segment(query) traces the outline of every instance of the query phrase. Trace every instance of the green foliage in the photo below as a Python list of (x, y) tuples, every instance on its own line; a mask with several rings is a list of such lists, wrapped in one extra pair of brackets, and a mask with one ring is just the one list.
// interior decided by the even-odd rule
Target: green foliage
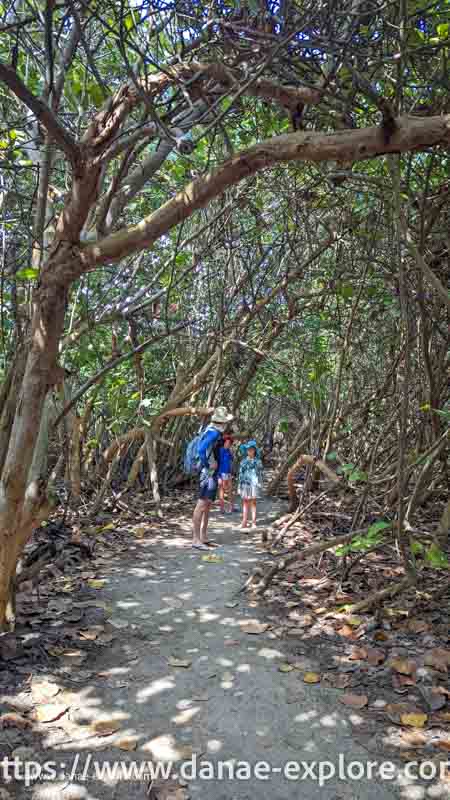
[(385, 537), (382, 532), (392, 528), (392, 524), (384, 520), (380, 520), (370, 526), (366, 534), (357, 536), (349, 543), (339, 546), (335, 550), (335, 554), (340, 557), (345, 556), (351, 553), (356, 553), (365, 551), (383, 543)]
[(30, 267), (24, 268), (15, 273), (15, 279), (22, 281), (30, 281), (34, 280), (38, 277), (39, 271), (38, 269)]
[(425, 558), (428, 563), (433, 567), (437, 569), (449, 569), (449, 562), (448, 557), (436, 543), (432, 543), (429, 547), (425, 552)]
[(341, 465), (337, 468), (337, 474), (343, 474), (350, 483), (366, 482), (368, 479), (368, 475), (365, 471), (358, 468), (352, 463), (349, 463)]

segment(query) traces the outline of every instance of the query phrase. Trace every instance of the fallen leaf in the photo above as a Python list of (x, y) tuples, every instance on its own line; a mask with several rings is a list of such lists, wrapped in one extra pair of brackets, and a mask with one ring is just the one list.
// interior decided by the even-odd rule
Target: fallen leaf
[(365, 695), (361, 695), (349, 693), (346, 693), (339, 698), (341, 703), (352, 708), (361, 709), (365, 707), (368, 703), (368, 697)]
[(60, 687), (55, 683), (42, 679), (33, 679), (31, 683), (31, 693), (33, 701), (37, 703), (42, 703), (56, 696), (60, 691)]
[(355, 616), (348, 616), (346, 620), (348, 624), (349, 625), (353, 627), (358, 627), (363, 621), (361, 617)]
[(407, 629), (411, 632), (416, 634), (425, 632), (429, 630), (428, 624), (425, 621), (413, 619), (408, 621), (407, 625)]
[(447, 700), (447, 691), (441, 687), (432, 687), (434, 688), (423, 687), (421, 689), (421, 693), (425, 700), (431, 711), (438, 711), (443, 708), (446, 704)]
[(417, 711), (406, 703), (393, 703), (385, 706), (384, 710), (388, 717), (392, 722), (396, 724), (400, 724), (401, 720), (401, 716), (411, 713), (415, 713)]
[(427, 744), (427, 739), (425, 735), (417, 731), (413, 730), (406, 730), (402, 732), (401, 738), (404, 743), (410, 746), (416, 747), (420, 747)]
[(377, 641), (381, 642), (385, 642), (389, 640), (389, 636), (388, 635), (385, 631), (381, 630), (374, 632), (374, 636), (373, 638)]
[(294, 621), (297, 627), (306, 627), (310, 626), (314, 623), (314, 619), (311, 614), (305, 614), (298, 610), (290, 612), (288, 616), (289, 619)]
[(11, 728), (26, 729), (31, 727), (31, 721), (27, 719), (20, 714), (12, 712), (9, 712), (4, 714), (0, 715), (0, 729), (7, 728)]
[(288, 663), (283, 663), (279, 665), (278, 671), (283, 673), (287, 673), (293, 671), (294, 669), (293, 665)]
[(68, 650), (64, 650), (61, 654), (62, 658), (71, 665), (78, 666), (86, 660), (89, 654), (80, 650)]
[(70, 707), (64, 704), (41, 704), (36, 710), (36, 719), (40, 722), (48, 723), (53, 722), (59, 719), (66, 714)]
[(240, 602), (236, 601), (225, 602), (225, 607), (230, 608), (234, 608), (238, 606)]
[(136, 750), (138, 742), (137, 738), (131, 738), (133, 737), (128, 738), (124, 737), (116, 741), (113, 745), (122, 750), (128, 751), (132, 751)]
[(427, 715), (423, 713), (407, 713), (401, 715), (400, 718), (401, 723), (408, 726), (418, 728), (423, 728), (428, 719)]
[(62, 655), (64, 652), (64, 648), (60, 647), (56, 647), (52, 648), (48, 648), (47, 651), (48, 654), (54, 657), (58, 657)]
[(192, 661), (187, 659), (178, 659), (174, 657), (169, 657), (168, 662), (170, 666), (178, 668), (188, 668), (192, 665)]
[(93, 723), (91, 729), (97, 734), (101, 736), (107, 736), (112, 734), (116, 732), (121, 728), (120, 723), (116, 720), (98, 720)]
[(447, 672), (450, 661), (450, 652), (442, 648), (435, 648), (428, 653), (425, 657), (425, 665), (430, 666), (442, 672)]
[(104, 526), (98, 528), (98, 532), (103, 532), (109, 530), (115, 529), (116, 528), (116, 524), (113, 522), (111, 522)]
[(436, 741), (435, 746), (441, 749), (443, 749), (447, 751), (450, 751), (450, 740), (441, 740), (437, 742)]
[(149, 532), (150, 532), (150, 528), (146, 525), (140, 525), (135, 527), (132, 531), (133, 534), (138, 538), (144, 538), (145, 534)]
[(224, 558), (221, 556), (213, 554), (210, 554), (202, 556), (202, 561), (205, 561), (209, 563), (220, 563), (224, 561)]
[(415, 674), (417, 670), (417, 666), (416, 662), (411, 659), (403, 659), (399, 658), (391, 661), (389, 665), (398, 672), (403, 675), (411, 676)]
[(350, 656), (349, 655), (350, 660), (362, 660), (366, 659), (368, 654), (366, 649), (362, 647), (353, 647)]
[(314, 684), (319, 683), (321, 679), (319, 674), (314, 672), (306, 672), (303, 677), (303, 681), (308, 684)]
[(371, 666), (378, 666), (385, 661), (386, 655), (382, 650), (375, 648), (367, 648), (367, 660)]
[(95, 589), (100, 589), (104, 587), (106, 583), (106, 579), (92, 579), (87, 581), (87, 584), (90, 588)]
[(337, 630), (338, 635), (345, 637), (345, 638), (356, 639), (356, 635), (354, 630), (349, 625), (345, 624)]
[(103, 629), (103, 626), (98, 626), (97, 628), (93, 628), (81, 630), (80, 629), (79, 634), (80, 638), (84, 639), (88, 641), (95, 641), (98, 637), (100, 633)]
[(262, 623), (254, 621), (250, 621), (242, 624), (242, 628), (243, 632), (253, 635), (258, 635), (263, 633), (267, 631), (270, 627), (269, 623)]

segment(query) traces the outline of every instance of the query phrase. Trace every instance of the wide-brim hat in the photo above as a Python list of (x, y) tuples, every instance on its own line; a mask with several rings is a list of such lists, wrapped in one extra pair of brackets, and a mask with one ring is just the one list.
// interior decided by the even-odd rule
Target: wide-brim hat
[(242, 454), (247, 454), (248, 450), (252, 448), (255, 449), (257, 455), (259, 456), (259, 449), (255, 440), (251, 440), (247, 442), (240, 445), (240, 450)]
[(214, 410), (211, 418), (211, 422), (220, 424), (224, 425), (234, 420), (235, 419), (234, 415), (230, 414), (225, 407), (219, 407)]

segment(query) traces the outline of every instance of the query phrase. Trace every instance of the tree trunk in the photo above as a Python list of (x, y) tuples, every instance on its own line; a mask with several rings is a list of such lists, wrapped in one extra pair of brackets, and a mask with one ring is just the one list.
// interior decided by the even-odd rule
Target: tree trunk
[(339, 477), (320, 459), (316, 459), (312, 456), (307, 454), (302, 454), (288, 471), (287, 479), (290, 508), (291, 512), (295, 511), (297, 504), (297, 497), (295, 487), (295, 476), (300, 467), (306, 464), (312, 465), (318, 469), (329, 478), (332, 482), (337, 483), (340, 481)]
[[(48, 514), (51, 509), (41, 480), (28, 481), (40, 428), (44, 405), (48, 390), (59, 380), (60, 372), (57, 367), (58, 345), (62, 333), (67, 295), (66, 289), (55, 281), (53, 269), (56, 265), (49, 264), (47, 270), (43, 270), (40, 284), (35, 294), (30, 341), (22, 383), (16, 390), (16, 408), (0, 482), (0, 629), (7, 627), (10, 615), (11, 598), (17, 562), (33, 530)], [(70, 263), (64, 266), (70, 270)]]
[(14, 417), (17, 407), (17, 401), (24, 373), (26, 361), (26, 350), (23, 345), (19, 350), (14, 362), (9, 371), (3, 384), (0, 400), (0, 475), (6, 458)]
[(155, 449), (155, 441), (150, 431), (148, 431), (145, 439), (148, 464), (153, 495), (155, 502), (158, 516), (162, 516), (161, 505), (161, 500), (158, 477), (158, 470)]

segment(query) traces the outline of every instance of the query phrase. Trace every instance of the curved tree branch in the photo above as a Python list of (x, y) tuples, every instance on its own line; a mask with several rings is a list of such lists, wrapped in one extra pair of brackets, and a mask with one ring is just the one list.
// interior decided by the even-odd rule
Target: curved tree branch
[(297, 161), (323, 162), (328, 160), (352, 162), (366, 160), (383, 154), (419, 150), (433, 146), (450, 144), (450, 117), (440, 116), (417, 118), (403, 116), (396, 119), (396, 130), (390, 141), (386, 143), (381, 127), (375, 127), (341, 131), (329, 134), (306, 132), (300, 132), (274, 137), (237, 154), (214, 171), (193, 181), (181, 192), (139, 223), (85, 246), (81, 251), (78, 275), (98, 265), (119, 260), (126, 256), (151, 246), (162, 235), (233, 186), (257, 172), (282, 162)]
[(73, 167), (76, 167), (80, 160), (81, 152), (75, 140), (72, 136), (61, 124), (46, 103), (32, 94), (18, 76), (14, 69), (0, 62), (0, 78), (16, 96), (19, 99), (29, 108), (45, 128), (54, 141), (58, 144), (65, 153)]

